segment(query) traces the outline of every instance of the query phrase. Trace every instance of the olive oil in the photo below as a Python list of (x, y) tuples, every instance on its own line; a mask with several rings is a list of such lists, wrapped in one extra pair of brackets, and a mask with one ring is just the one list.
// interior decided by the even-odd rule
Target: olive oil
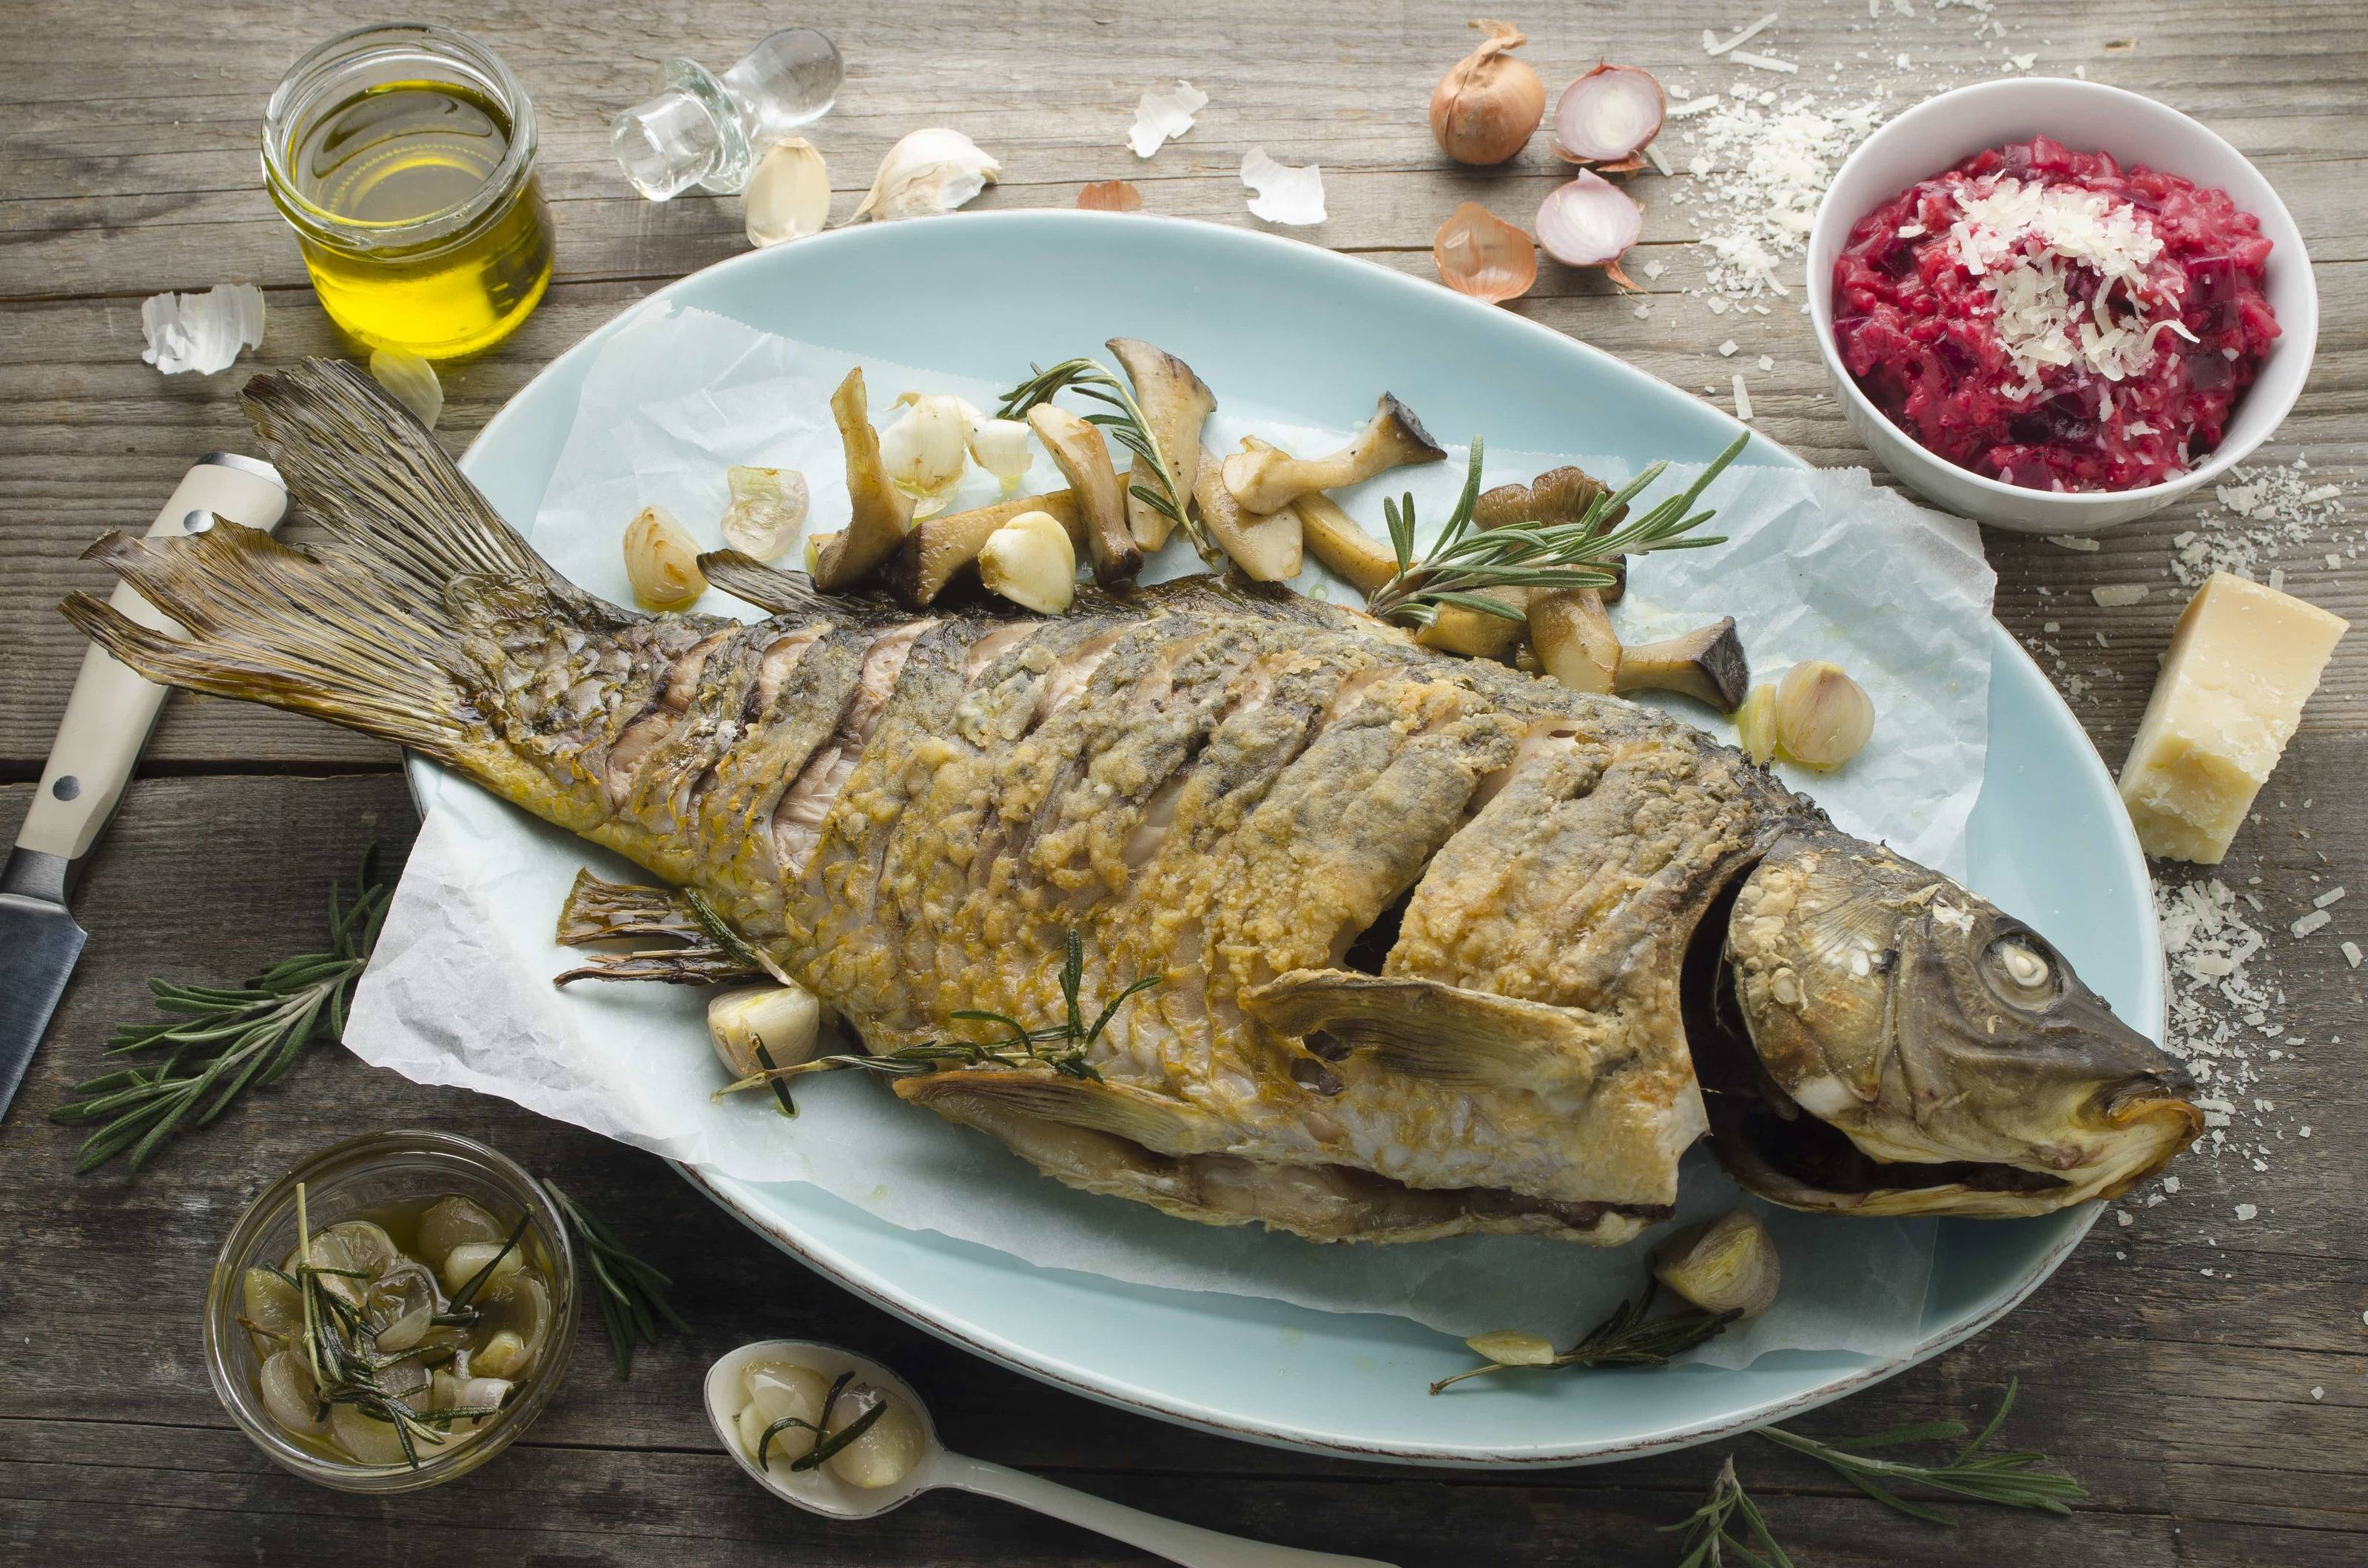
[(541, 299), (553, 267), (552, 224), (532, 171), (532, 120), (522, 128), (501, 99), (473, 83), (418, 77), (373, 81), (297, 117), (267, 165), (274, 197), (297, 230), (309, 273), (324, 308), (347, 333), (369, 347), (402, 348), (431, 359), (478, 352), (508, 334)]

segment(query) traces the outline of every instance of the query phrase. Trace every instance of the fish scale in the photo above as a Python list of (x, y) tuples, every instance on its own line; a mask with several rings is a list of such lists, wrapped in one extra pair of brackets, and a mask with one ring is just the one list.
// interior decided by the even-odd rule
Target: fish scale
[[(1084, 1006), (1156, 974), (1091, 1047), (1092, 1077), (985, 1062), (894, 1077), (897, 1096), (998, 1138), (1053, 1178), (1212, 1224), (1259, 1222), (1318, 1240), (1414, 1241), (1486, 1231), (1617, 1244), (1671, 1211), (1680, 1156), (1703, 1134), (1739, 1181), (1779, 1202), (1833, 1213), (2026, 1214), (2126, 1189), (2201, 1130), (2186, 1078), (2072, 976), (2036, 933), (1943, 878), (1850, 837), (1741, 754), (1666, 714), (1418, 648), (1399, 628), (1284, 592), (1202, 578), (1118, 593), (1081, 591), (1073, 615), (1046, 621), (939, 608), (926, 618), (724, 553), (702, 560), (717, 585), (773, 613), (758, 623), (620, 610), (561, 581), (492, 513), (425, 434), (347, 366), (314, 363), (251, 382), (246, 403), (290, 488), (337, 541), (315, 556), (229, 526), (157, 548), (113, 536), (93, 551), (194, 633), (185, 643), (154, 634), (85, 595), (64, 607), (74, 623), (150, 677), (307, 710), (401, 742), (689, 890), (837, 1013), (867, 1051), (978, 1037), (963, 1008), (1038, 1023), (1062, 1017), (1065, 937), (1084, 933)], [(684, 937), (679, 962), (645, 951), (580, 973), (706, 981), (739, 963), (687, 897), (582, 884), (562, 923), (573, 941), (623, 928)], [(1836, 954), (1834, 923), (1865, 933), (1881, 964)]]

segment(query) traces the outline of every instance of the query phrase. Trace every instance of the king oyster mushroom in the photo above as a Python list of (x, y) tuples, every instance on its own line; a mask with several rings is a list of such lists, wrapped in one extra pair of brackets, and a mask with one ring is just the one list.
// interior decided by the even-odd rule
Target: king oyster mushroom
[(1085, 542), (1076, 493), (1066, 489), (1040, 494), (1014, 495), (977, 508), (931, 517), (914, 524), (888, 574), (891, 585), (904, 602), (916, 608), (929, 608), (962, 569), (974, 562), (993, 532), (1031, 510), (1049, 513), (1069, 531), (1074, 544)]
[(1355, 483), (1398, 466), (1443, 460), (1446, 455), (1410, 410), (1385, 392), (1366, 428), (1347, 447), (1322, 459), (1300, 460), (1273, 449), (1247, 450), (1224, 460), (1224, 482), (1242, 509), (1256, 516), (1272, 513), (1311, 491), (1331, 489)]
[(1301, 521), (1304, 543), (1324, 567), (1369, 597), (1397, 574), (1397, 563), (1392, 546), (1367, 532), (1322, 492), (1310, 491), (1292, 504)]
[[(1608, 488), (1578, 468), (1566, 466), (1543, 472), (1527, 484), (1512, 483), (1494, 487), (1474, 499), (1473, 527), (1483, 530), (1520, 524), (1554, 526), (1581, 521)], [(1465, 655), (1510, 661), (1527, 629), (1523, 619), (1495, 615), (1447, 604), (1416, 639), (1423, 645)], [(1502, 585), (1476, 595), (1506, 605), (1520, 616), (1525, 614), (1539, 595), (1535, 590)], [(1604, 519), (1604, 528), (1615, 525), (1618, 515)], [(1579, 687), (1593, 690), (1610, 689), (1608, 686)]]
[(1666, 690), (1691, 697), (1727, 714), (1739, 708), (1749, 689), (1749, 667), (1732, 616), (1680, 635), (1622, 649), (1612, 689), (1621, 694), (1642, 690)]
[(1098, 581), (1106, 586), (1132, 576), (1142, 565), (1143, 554), (1128, 524), (1124, 494), (1102, 436), (1095, 426), (1072, 411), (1046, 402), (1028, 411), (1028, 420), (1074, 492)]
[[(1258, 582), (1286, 582), (1298, 575), (1303, 567), (1302, 526), (1295, 506), (1287, 506), (1263, 517), (1245, 513), (1223, 483), (1215, 454), (1204, 452), (1197, 465), (1193, 499), (1204, 527), (1245, 575)], [(1244, 437), (1245, 448), (1263, 447), (1255, 437)]]
[(868, 402), (861, 369), (852, 369), (833, 394), (830, 404), (843, 441), (850, 509), (848, 526), (840, 532), (816, 537), (809, 542), (808, 568), (815, 587), (827, 592), (843, 591), (869, 574), (900, 549), (910, 525), (914, 502), (892, 483), (882, 463), (878, 435), (868, 418)]
[[(1131, 381), (1150, 437), (1173, 471), (1179, 507), (1191, 502), (1201, 460), (1201, 430), (1216, 405), (1212, 392), (1183, 361), (1144, 341), (1113, 337), (1105, 344)], [(1130, 529), (1139, 547), (1149, 552), (1162, 548), (1174, 526), (1173, 519), (1136, 494), (1138, 486), (1158, 494), (1160, 482), (1139, 456), (1127, 477), (1126, 503)]]

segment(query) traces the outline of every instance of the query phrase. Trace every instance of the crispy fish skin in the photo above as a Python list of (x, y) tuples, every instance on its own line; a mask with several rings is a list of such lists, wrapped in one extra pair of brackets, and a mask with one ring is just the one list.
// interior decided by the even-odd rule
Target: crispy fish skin
[[(313, 555), (232, 527), (159, 548), (114, 535), (93, 550), (190, 630), (189, 642), (156, 637), (83, 595), (65, 607), (74, 623), (152, 677), (296, 708), (398, 740), (712, 902), (738, 930), (837, 1012), (870, 1051), (975, 1034), (956, 1010), (1057, 1017), (1064, 933), (1086, 932), (1087, 1003), (1148, 973), (1166, 980), (1122, 1008), (1093, 1051), (1099, 1083), (1029, 1069), (962, 1069), (896, 1080), (896, 1094), (1001, 1139), (1056, 1179), (1209, 1223), (1262, 1222), (1318, 1240), (1406, 1241), (1491, 1231), (1616, 1244), (1670, 1211), (1680, 1153), (1710, 1127), (1688, 1036), (1713, 1034), (1686, 985), (1690, 953), (1746, 979), (1741, 1051), (1770, 1029), (1763, 961), (1793, 963), (1789, 911), (1818, 901), (1763, 887), (1778, 845), (1850, 846), (1806, 801), (1710, 737), (1658, 712), (1423, 651), (1394, 627), (1291, 595), (1195, 580), (1123, 594), (1081, 593), (1076, 613), (1055, 620), (905, 612), (723, 554), (707, 561), (715, 583), (774, 613), (760, 622), (620, 610), (558, 580), (412, 425), (347, 366), (314, 364), (250, 382), (246, 400), (268, 450), (336, 543)], [(1919, 1135), (1929, 1089), (1883, 1067), (1898, 1040), (1793, 1018), (1770, 1066), (1727, 1074), (1721, 1092), (1783, 1123), (1830, 1079), (1866, 1085), (1864, 1103), (1806, 1106), (1901, 1191), (1835, 1194), (1762, 1149), (1737, 1171), (1779, 1201), (1870, 1212), (2030, 1212), (2134, 1181), (2169, 1158), (2185, 1106), (2176, 1076), (2097, 1004), (2055, 1030), (2068, 1044), (2047, 1116), (1966, 1116)], [(1980, 975), (1997, 954), (1931, 932), (1918, 938), (1964, 991), (1945, 1017), (1996, 1036)], [(1831, 978), (1838, 1017), (1894, 1018), (1897, 964)], [(1967, 1051), (1941, 1060), (1962, 1100), (2020, 1094), (2014, 1075)], [(1897, 1153), (1963, 1154), (2029, 1174), (1922, 1184)], [(1920, 907), (1886, 881), (1835, 895), (1878, 928)], [(1729, 960), (1692, 937), (1742, 892), (1752, 921)], [(1859, 1065), (1785, 1075), (1818, 1051)], [(2048, 1119), (2086, 1118), (2077, 1155)], [(2078, 1040), (2112, 1037), (2090, 1077)]]

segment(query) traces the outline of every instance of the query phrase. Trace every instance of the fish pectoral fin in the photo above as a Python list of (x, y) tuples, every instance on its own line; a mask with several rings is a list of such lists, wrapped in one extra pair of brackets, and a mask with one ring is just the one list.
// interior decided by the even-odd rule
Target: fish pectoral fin
[(581, 979), (654, 982), (680, 984), (712, 984), (758, 977), (763, 971), (748, 963), (746, 954), (729, 950), (710, 934), (688, 895), (678, 890), (607, 881), (582, 869), (571, 888), (559, 917), (555, 938), (560, 945), (579, 948), (608, 941), (655, 938), (672, 945), (588, 953), (583, 964), (554, 976), (554, 985), (564, 986)]
[(1341, 970), (1298, 970), (1240, 994), (1245, 1013), (1281, 1034), (1299, 1039), (1319, 1056), (1363, 1055), (1372, 1064), (1435, 1082), (1474, 1087), (1569, 1091), (1592, 1079), (1603, 1045), (1602, 1030), (1583, 1012), (1418, 979), (1378, 976)]
[(1110, 1134), (1158, 1153), (1188, 1153), (1205, 1145), (1201, 1115), (1134, 1089), (1031, 1070), (983, 1069), (945, 1071), (900, 1079), (894, 1085), (898, 1096), (919, 1104), (983, 1103), (1004, 1111)]

